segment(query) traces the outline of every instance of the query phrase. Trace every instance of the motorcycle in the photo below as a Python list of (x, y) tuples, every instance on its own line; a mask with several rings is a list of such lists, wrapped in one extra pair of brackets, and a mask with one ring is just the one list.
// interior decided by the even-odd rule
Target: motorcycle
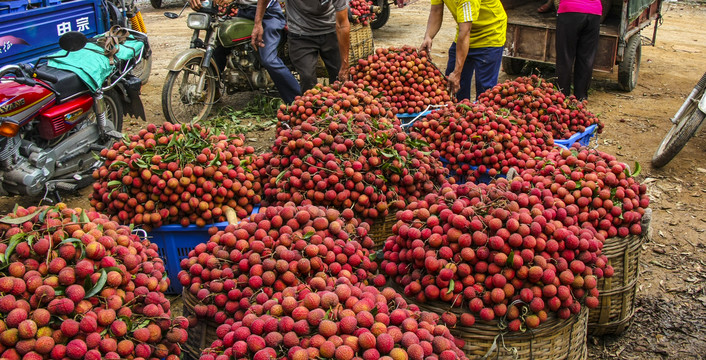
[[(104, 5), (108, 8), (108, 15), (110, 19), (110, 24), (119, 26), (124, 28), (128, 28), (142, 33), (146, 33), (146, 27), (141, 12), (137, 7), (136, 0), (107, 0)], [(147, 52), (143, 58), (143, 60), (136, 64), (131, 73), (141, 79), (143, 85), (148, 82), (151, 70), (152, 60), (151, 53)]]
[[(253, 90), (270, 91), (274, 90), (274, 85), (267, 71), (260, 62), (258, 54), (251, 44), (251, 35), (254, 24), (252, 20), (236, 17), (220, 16), (216, 6), (212, 1), (196, 12), (190, 13), (187, 19), (187, 26), (194, 30), (189, 48), (175, 56), (168, 66), (168, 72), (162, 92), (162, 108), (167, 120), (176, 123), (184, 123), (195, 122), (206, 119), (216, 101), (217, 96), (223, 88), (227, 94)], [(278, 47), (278, 54), (290, 70), (294, 71), (286, 49), (287, 39), (285, 30)], [(225, 48), (227, 53), (225, 67), (221, 72), (212, 55), (219, 48)], [(179, 18), (178, 14), (166, 12), (165, 16), (174, 19)], [(202, 31), (206, 33), (202, 40), (200, 36)], [(226, 14), (230, 12), (227, 7)]]
[(56, 61), (84, 48), (88, 40), (81, 32), (69, 32), (61, 36), (59, 43), (66, 54), (40, 58), (34, 66), (30, 64), (8, 65), (0, 68), (0, 142), (0, 195), (28, 195), (32, 196), (53, 194), (57, 200), (61, 200), (58, 191), (74, 191), (93, 182), (91, 174), (100, 162), (94, 157), (94, 153), (112, 145), (115, 140), (122, 138), (122, 122), (124, 114), (144, 118), (144, 110), (139, 95), (141, 80), (130, 73), (148, 49), (148, 44), (145, 35), (125, 29), (136, 37), (141, 35), (144, 46), (129, 60), (116, 59), (107, 78), (95, 91), (91, 90), (77, 73), (49, 66), (43, 60)]

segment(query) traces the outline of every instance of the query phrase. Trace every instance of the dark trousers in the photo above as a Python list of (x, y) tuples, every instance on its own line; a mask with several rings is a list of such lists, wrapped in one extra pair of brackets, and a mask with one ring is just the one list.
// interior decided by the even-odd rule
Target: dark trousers
[[(273, 6), (268, 7), (263, 18), (263, 41), (265, 46), (258, 49), (258, 53), (262, 64), (268, 72), (284, 102), (288, 104), (292, 102), (297, 95), (301, 94), (299, 84), (294, 77), (290, 70), (278, 56), (277, 51), (282, 35), (281, 33), (286, 25), (286, 21), (280, 5), (275, 2)], [(256, 7), (240, 8), (237, 16), (253, 20), (255, 16)]]
[(580, 100), (587, 99), (600, 33), (600, 15), (596, 15), (580, 13), (560, 13), (557, 18), (556, 33), (556, 71), (558, 79), (558, 86), (566, 96), (570, 96), (572, 80), (572, 66), (573, 68), (573, 77), (574, 95)]
[(330, 82), (332, 83), (336, 81), (341, 64), (341, 57), (336, 32), (326, 34), (313, 36), (290, 33), (288, 38), (289, 42), (289, 53), (292, 63), (300, 77), (300, 85), (302, 93), (314, 87), (317, 83), (316, 69), (320, 55), (328, 72)]
[[(498, 77), (502, 59), (503, 47), (486, 47), (482, 48), (470, 48), (461, 74), (460, 88), (456, 96), (458, 100), (469, 99), (471, 92), (471, 81), (475, 72), (476, 98), (486, 90), (495, 86), (498, 82)], [(455, 69), (456, 59), (456, 41), (449, 48), (449, 55), (446, 72), (446, 77)]]

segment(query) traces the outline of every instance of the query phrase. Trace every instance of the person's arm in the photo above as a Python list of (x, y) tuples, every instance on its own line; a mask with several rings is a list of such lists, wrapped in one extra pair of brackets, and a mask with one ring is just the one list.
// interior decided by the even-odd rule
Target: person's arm
[(470, 31), (472, 26), (471, 22), (458, 23), (458, 37), (456, 43), (456, 52), (455, 67), (453, 72), (447, 78), (449, 89), (451, 94), (456, 94), (460, 88), (460, 77), (468, 54), (469, 46)]
[(350, 37), (350, 24), (348, 18), (348, 8), (336, 12), (336, 31), (341, 59), (341, 66), (339, 71), (338, 78), (341, 81), (347, 81), (349, 78), (349, 59)]
[(198, 11), (201, 7), (201, 1), (199, 0), (189, 0), (189, 4), (192, 9)]
[(420, 51), (426, 51), (430, 59), (431, 57), (431, 51), (433, 39), (437, 34), (441, 27), (443, 19), (443, 3), (438, 4), (432, 4), (431, 7), (427, 23), (427, 27), (423, 42), (419, 48)]
[(263, 36), (264, 31), (263, 29), (262, 22), (265, 13), (269, 4), (270, 0), (258, 0), (257, 5), (253, 28), (251, 36), (251, 43), (254, 48), (257, 49), (260, 47), (264, 47)]

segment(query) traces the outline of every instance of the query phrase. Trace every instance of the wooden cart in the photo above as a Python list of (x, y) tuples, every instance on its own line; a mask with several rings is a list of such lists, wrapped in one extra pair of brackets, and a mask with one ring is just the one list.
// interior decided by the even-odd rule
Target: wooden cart
[[(658, 27), (661, 21), (661, 12), (662, 0), (603, 0), (604, 12), (604, 19), (601, 26), (599, 46), (594, 65), (594, 70), (608, 72), (613, 72), (614, 67), (618, 64), (618, 83), (622, 90), (631, 91), (636, 87), (640, 67), (641, 49), (643, 42), (642, 30), (654, 23), (651, 38), (644, 37), (645, 45), (654, 46)], [(508, 16), (507, 36), (502, 65), (505, 72), (512, 75), (520, 73), (527, 61), (533, 61), (554, 64), (556, 59), (555, 43), (556, 21), (556, 13), (539, 14), (536, 9), (545, 1), (509, 0), (502, 0)]]

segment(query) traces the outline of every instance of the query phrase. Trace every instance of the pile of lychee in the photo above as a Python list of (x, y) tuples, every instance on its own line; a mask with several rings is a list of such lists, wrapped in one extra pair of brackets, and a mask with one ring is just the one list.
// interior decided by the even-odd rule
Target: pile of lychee
[(351, 117), (357, 114), (362, 113), (375, 117), (384, 117), (392, 119), (395, 115), (390, 109), (390, 105), (380, 95), (380, 91), (374, 88), (362, 87), (349, 81), (344, 83), (339, 82), (329, 85), (318, 85), (299, 96), (289, 105), (281, 104), (277, 115), (278, 123), (277, 134), (284, 128), (290, 128), (301, 124), (313, 116), (321, 117), (326, 115), (341, 114)]
[(390, 105), (393, 113), (418, 113), (423, 111), (430, 105), (441, 105), (449, 102), (453, 99), (447, 90), (446, 79), (440, 71), (432, 62), (426, 51), (419, 51), (415, 48), (408, 46), (400, 48), (377, 48), (373, 54), (364, 59), (360, 59), (350, 70), (353, 81), (362, 87), (368, 87), (377, 90)]
[(223, 324), (229, 319), (241, 320), (248, 310), (261, 308), (272, 299), (274, 293), (282, 291), (286, 288), (308, 282), (311, 287), (325, 286), (325, 277), (346, 278), (353, 284), (365, 281), (377, 270), (377, 263), (371, 260), (369, 249), (373, 244), (367, 233), (370, 227), (352, 217), (352, 213), (312, 206), (295, 207), (291, 203), (284, 206), (267, 207), (236, 225), (229, 225), (222, 231), (213, 232), (209, 242), (197, 245), (181, 263), (182, 270), (178, 277), (185, 290), (197, 299), (198, 303), (193, 310), (197, 318), (190, 321), (207, 318)]
[(180, 345), (186, 341), (188, 321), (184, 317), (171, 318), (170, 302), (163, 293), (170, 283), (164, 275), (164, 264), (158, 256), (156, 245), (132, 233), (129, 227), (120, 225), (97, 213), (72, 209), (60, 204), (53, 207), (20, 207), (0, 220), (0, 315), (0, 356), (4, 359), (85, 359), (89, 360), (137, 358), (179, 359)]
[(604, 125), (596, 116), (587, 110), (585, 103), (577, 100), (575, 96), (566, 97), (563, 93), (556, 89), (553, 84), (535, 75), (527, 77), (521, 77), (498, 84), (482, 93), (478, 99), (479, 103), (495, 109), (503, 108), (511, 110), (514, 117), (526, 117), (530, 119), (537, 119), (543, 126), (544, 130), (551, 133), (554, 139), (567, 139), (577, 132), (585, 132), (587, 127), (596, 124), (598, 133), (602, 132)]
[[(367, 220), (386, 216), (388, 212), (403, 208), (406, 202), (421, 198), (445, 181), (445, 170), (435, 157), (431, 156), (424, 143), (411, 138), (400, 128), (398, 119), (366, 113), (367, 105), (377, 109), (372, 97), (365, 91), (350, 82), (337, 89), (339, 94), (353, 94), (343, 97), (335, 97), (336, 102), (330, 103), (333, 111), (310, 116), (297, 125), (280, 130), (272, 148), (272, 155), (265, 172), (270, 176), (268, 183), (264, 185), (264, 201), (268, 204), (281, 205), (291, 201), (298, 205), (310, 204), (352, 211), (356, 217)], [(359, 111), (344, 113), (336, 110), (341, 103), (341, 110), (358, 101)]]
[(159, 127), (151, 124), (126, 140), (114, 144), (111, 149), (103, 149), (100, 154), (105, 164), (95, 171), (93, 176), (96, 180), (90, 202), (94, 209), (109, 216), (113, 220), (121, 223), (138, 225), (148, 231), (164, 224), (179, 223), (185, 226), (192, 224), (200, 226), (225, 220), (223, 206), (234, 208), (239, 217), (246, 217), (260, 201), (261, 192), (260, 169), (255, 166), (254, 147), (244, 145), (244, 136), (214, 134), (198, 125), (186, 125), (165, 123)]
[(385, 244), (381, 271), (403, 287), (405, 295), (419, 303), (435, 302), (459, 309), (461, 325), (470, 326), (479, 318), (485, 321), (503, 319), (512, 331), (537, 327), (552, 314), (564, 319), (578, 313), (583, 305), (594, 308), (598, 305), (597, 279), (612, 276), (613, 270), (601, 252), (603, 243), (593, 228), (585, 228), (573, 221), (572, 214), (554, 204), (553, 197), (544, 198), (515, 181), (509, 184), (502, 178), (494, 184), (445, 185), (438, 194), (430, 194), (422, 200), (410, 203), (406, 210), (397, 213), (398, 220)]
[(636, 167), (632, 173), (625, 164), (618, 161), (614, 156), (598, 150), (576, 145), (569, 149), (553, 149), (531, 167), (520, 171), (518, 178), (512, 180), (510, 184), (512, 188), (521, 188), (540, 198), (545, 205), (553, 204), (566, 217), (570, 219), (572, 223), (584, 228), (589, 227), (597, 231), (596, 236), (602, 240), (616, 236), (641, 235), (644, 230), (640, 222), (649, 204), (649, 198), (646, 193), (647, 189), (646, 184), (640, 184), (635, 178), (639, 171)]
[(510, 114), (509, 110), (503, 108), (497, 109), (481, 104), (465, 100), (433, 111), (413, 124), (410, 136), (428, 143), (433, 155), (439, 156), (450, 170), (455, 183), (474, 182), (484, 173), (494, 177), (499, 174), (506, 174), (510, 167), (533, 165), (536, 157), (555, 147), (550, 133), (543, 130), (543, 126), (535, 119)]
[(202, 352), (201, 360), (244, 358), (259, 360), (278, 358), (301, 360), (308, 359), (326, 359), (349, 360), (356, 359), (375, 360), (382, 359), (411, 360), (434, 359), (446, 360), (467, 359), (460, 347), (463, 341), (457, 343), (447, 327), (439, 322), (438, 315), (420, 311), (416, 306), (408, 306), (405, 300), (390, 287), (381, 291), (374, 287), (361, 284), (352, 284), (345, 278), (335, 280), (328, 277), (329, 282), (323, 287), (302, 284), (284, 289), (273, 294), (273, 299), (260, 308), (250, 308), (241, 319), (231, 319), (217, 328), (218, 339)]

